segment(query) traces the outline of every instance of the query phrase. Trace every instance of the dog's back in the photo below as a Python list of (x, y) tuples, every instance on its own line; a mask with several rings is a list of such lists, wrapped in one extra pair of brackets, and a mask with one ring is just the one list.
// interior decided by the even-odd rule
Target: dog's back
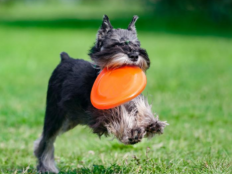
[(49, 84), (49, 88), (57, 87), (59, 88), (57, 92), (61, 92), (60, 93), (62, 99), (59, 104), (63, 107), (68, 107), (65, 103), (71, 100), (76, 100), (74, 101), (80, 104), (82, 108), (86, 109), (90, 103), (90, 94), (92, 86), (98, 74), (99, 70), (94, 68), (92, 64), (90, 62), (80, 59), (74, 59), (69, 57), (67, 53), (61, 53), (61, 62), (54, 71), (50, 79)]

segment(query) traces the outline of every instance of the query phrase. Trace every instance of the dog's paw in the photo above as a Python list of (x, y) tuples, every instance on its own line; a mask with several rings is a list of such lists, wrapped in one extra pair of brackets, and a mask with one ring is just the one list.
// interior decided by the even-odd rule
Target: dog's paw
[(149, 133), (152, 134), (162, 134), (165, 126), (169, 124), (167, 122), (163, 122), (158, 120), (150, 124), (146, 127), (146, 131), (149, 135)]
[(46, 161), (46, 163), (45, 166), (43, 163), (45, 163), (45, 162), (43, 162), (40, 161), (37, 167), (37, 171), (40, 173), (59, 173), (59, 170), (56, 168), (55, 163), (54, 161)]
[(135, 144), (139, 142), (141, 142), (142, 139), (145, 133), (143, 128), (134, 128), (136, 129), (132, 129), (128, 138), (129, 142), (129, 144)]
[(59, 173), (58, 169), (54, 168), (55, 169), (47, 169), (47, 168), (43, 166), (39, 166), (38, 168), (37, 166), (37, 172), (40, 173), (56, 173), (54, 174)]

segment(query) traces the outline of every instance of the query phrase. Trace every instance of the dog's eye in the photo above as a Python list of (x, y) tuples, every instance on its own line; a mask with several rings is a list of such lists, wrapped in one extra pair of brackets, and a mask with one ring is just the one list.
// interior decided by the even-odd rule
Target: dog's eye
[(124, 44), (129, 45), (130, 41), (129, 42), (128, 40), (124, 42), (126, 43)]

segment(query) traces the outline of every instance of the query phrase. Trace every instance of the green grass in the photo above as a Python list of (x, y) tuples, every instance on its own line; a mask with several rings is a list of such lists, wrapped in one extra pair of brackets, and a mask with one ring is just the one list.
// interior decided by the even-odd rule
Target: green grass
[[(148, 83), (144, 93), (153, 104), (153, 111), (159, 114), (161, 120), (167, 120), (170, 124), (162, 135), (133, 146), (126, 146), (121, 144), (116, 140), (104, 137), (100, 140), (97, 136), (91, 133), (90, 129), (83, 127), (78, 127), (58, 138), (55, 145), (56, 151), (55, 156), (58, 167), (62, 173), (155, 173), (232, 173), (232, 151), (231, 147), (232, 141), (232, 103), (231, 99), (232, 93), (232, 39), (210, 36), (191, 36), (168, 34), (157, 34), (152, 32), (138, 31), (138, 35), (143, 47), (147, 49), (152, 63), (147, 73)], [(42, 127), (44, 114), (47, 83), (51, 73), (60, 60), (59, 53), (66, 50), (71, 57), (88, 59), (87, 53), (96, 36), (96, 30), (88, 29), (68, 29), (28, 28), (0, 26), (0, 81), (0, 168), (2, 173), (35, 173), (36, 160), (33, 154), (33, 141), (39, 137)]]

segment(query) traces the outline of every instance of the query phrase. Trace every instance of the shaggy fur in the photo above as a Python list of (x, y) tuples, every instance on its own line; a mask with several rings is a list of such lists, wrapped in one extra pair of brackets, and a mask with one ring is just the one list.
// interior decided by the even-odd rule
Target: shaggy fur
[(110, 23), (108, 17), (104, 16), (102, 25), (98, 33), (96, 42), (89, 55), (94, 62), (92, 63), (79, 59), (70, 58), (67, 53), (61, 53), (61, 62), (54, 70), (49, 81), (47, 95), (45, 117), (43, 131), (41, 137), (35, 141), (34, 148), (34, 153), (38, 160), (37, 172), (49, 172), (58, 173), (54, 160), (54, 148), (53, 144), (57, 136), (73, 128), (77, 125), (87, 125), (99, 136), (112, 134), (121, 142), (125, 144), (134, 144), (140, 142), (143, 137), (151, 137), (156, 134), (161, 134), (167, 123), (160, 121), (152, 115), (151, 107), (144, 96), (140, 95), (132, 100), (124, 104), (111, 109), (103, 110), (99, 110), (93, 107), (90, 100), (90, 95), (93, 84), (100, 71), (104, 68), (115, 68), (127, 64), (141, 67), (145, 71), (149, 68), (150, 62), (147, 54), (145, 50), (140, 48), (140, 44), (137, 38), (134, 24), (138, 18), (137, 15), (133, 18), (127, 30), (119, 29), (114, 29)]

